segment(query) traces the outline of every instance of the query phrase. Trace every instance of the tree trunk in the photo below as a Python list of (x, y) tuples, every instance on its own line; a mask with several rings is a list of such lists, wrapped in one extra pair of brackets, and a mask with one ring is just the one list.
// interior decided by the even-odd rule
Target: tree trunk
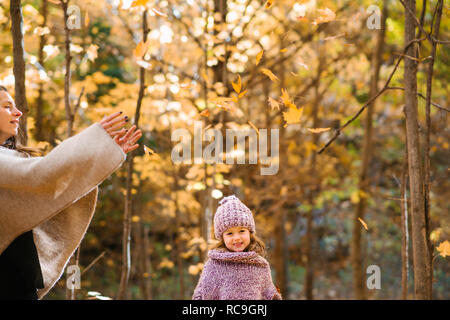
[[(131, 238), (131, 216), (133, 211), (132, 194), (132, 178), (134, 170), (134, 150), (128, 154), (127, 164), (126, 192), (124, 218), (123, 221), (122, 256), (122, 265), (121, 278), (118, 292), (117, 299), (127, 299), (127, 290), (131, 266), (130, 252)], [(137, 127), (136, 132), (139, 128), (140, 112), (145, 91), (145, 69), (141, 67), (140, 70), (140, 85), (134, 120), (134, 124)], [(142, 25), (143, 35), (143, 41), (146, 41), (149, 30), (147, 22), (147, 9), (143, 13), (143, 21)]]
[(61, 4), (63, 11), (64, 20), (65, 42), (65, 49), (66, 53), (65, 58), (65, 71), (64, 94), (64, 101), (66, 114), (67, 126), (67, 134), (70, 138), (73, 134), (74, 115), (70, 103), (70, 98), (71, 76), (71, 61), (72, 59), (70, 51), (71, 39), (70, 30), (68, 26), (68, 22), (69, 16), (67, 11), (68, 5), (69, 0), (65, 1), (61, 0)]
[[(409, 258), (409, 244), (408, 209), (407, 184), (408, 171), (408, 163), (407, 146), (405, 146), (405, 152), (404, 163), (402, 172), (401, 191), (401, 220), (402, 242), (402, 299), (406, 301), (408, 294), (408, 274), (409, 266), (408, 268)], [(405, 137), (407, 139), (406, 134)]]
[[(426, 231), (426, 225), (425, 208), (423, 186), (423, 174), (421, 171), (421, 154), (419, 138), (418, 119), (417, 84), (417, 61), (409, 57), (415, 57), (415, 44), (408, 47), (404, 61), (405, 114), (406, 120), (408, 156), (408, 167), (410, 184), (411, 206), (412, 238), (414, 269), (414, 277), (415, 299), (430, 299), (429, 289), (430, 287), (430, 256)], [(405, 21), (405, 45), (415, 38), (415, 24), (416, 4), (416, 0), (406, 0)]]
[[(44, 82), (41, 80), (39, 83), (38, 95), (36, 103), (36, 110), (35, 133), (35, 139), (38, 141), (44, 141), (43, 130), (43, 121), (44, 99)], [(44, 69), (44, 52), (43, 50), (46, 44), (47, 39), (45, 34), (40, 36), (39, 44), (38, 61), (41, 67)], [(42, 3), (40, 13), (43, 19), (41, 26), (41, 28), (45, 28), (47, 24), (48, 2), (47, 0), (42, 0)]]
[[(368, 105), (365, 121), (365, 131), (362, 155), (362, 165), (359, 180), (359, 201), (356, 207), (353, 220), (353, 229), (351, 251), (351, 256), (353, 275), (353, 287), (355, 299), (367, 299), (364, 265), (362, 254), (362, 245), (361, 225), (358, 218), (364, 219), (367, 203), (366, 196), (368, 195), (370, 182), (368, 176), (372, 145), (372, 128), (373, 114), (375, 106), (375, 101)], [(385, 0), (383, 6), (383, 10), (381, 22), (381, 28), (378, 33), (375, 51), (372, 58), (372, 67), (370, 87), (369, 98), (378, 93), (378, 86), (379, 72), (381, 64), (381, 60), (384, 44), (385, 32), (387, 13), (387, 4)]]
[(27, 144), (28, 137), (27, 132), (27, 118), (29, 110), (26, 98), (25, 75), (24, 45), (23, 32), (23, 21), (21, 5), (21, 0), (10, 0), (11, 22), (12, 20), (11, 28), (13, 44), (13, 71), (15, 79), (15, 91), (14, 96), (15, 102), (19, 109), (23, 114), (19, 120), (20, 124), (18, 138), (19, 142), (23, 145)]
[[(432, 300), (433, 270), (433, 261), (432, 257), (433, 247), (430, 240), (431, 225), (430, 212), (430, 195), (429, 197), (430, 189), (430, 145), (431, 121), (430, 108), (431, 104), (432, 84), (434, 63), (436, 55), (436, 49), (437, 43), (433, 41), (431, 52), (431, 59), (429, 63), (427, 73), (426, 106), (426, 115), (425, 138), (425, 147), (424, 170), (424, 182), (425, 204), (426, 229), (427, 243), (429, 252), (430, 266), (429, 296)], [(437, 4), (436, 13), (436, 19), (433, 31), (435, 39), (438, 39), (443, 6), (443, 0), (439, 0)]]

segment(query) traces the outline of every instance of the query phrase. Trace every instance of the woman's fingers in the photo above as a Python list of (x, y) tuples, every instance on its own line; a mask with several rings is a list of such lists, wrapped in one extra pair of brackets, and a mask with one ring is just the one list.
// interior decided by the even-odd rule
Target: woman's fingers
[(107, 116), (100, 121), (101, 126), (102, 125), (108, 122), (117, 117), (124, 112), (120, 111), (118, 112), (117, 112), (111, 115)]

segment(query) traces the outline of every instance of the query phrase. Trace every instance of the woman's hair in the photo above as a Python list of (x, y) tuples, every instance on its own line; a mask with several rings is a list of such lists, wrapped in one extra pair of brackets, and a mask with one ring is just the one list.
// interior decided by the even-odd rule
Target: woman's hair
[[(18, 143), (16, 138), (17, 137), (13, 136), (9, 138), (0, 146), (2, 146), (9, 149), (15, 150), (22, 153), (26, 154), (28, 156), (39, 156), (43, 154), (40, 150), (33, 148), (23, 146), (19, 143)], [(6, 87), (0, 85), (0, 91), (4, 91), (8, 93), (8, 91)]]
[[(265, 245), (263, 241), (257, 236), (252, 232), (250, 232), (250, 244), (242, 251), (246, 252), (250, 251), (254, 251), (258, 254), (264, 257), (266, 256)], [(220, 241), (212, 246), (211, 249), (221, 249), (229, 251), (230, 250), (226, 247), (225, 243), (222, 238)]]

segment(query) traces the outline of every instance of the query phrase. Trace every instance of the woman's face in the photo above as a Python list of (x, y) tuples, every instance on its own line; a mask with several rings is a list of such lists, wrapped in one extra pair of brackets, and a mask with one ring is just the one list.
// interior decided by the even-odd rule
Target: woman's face
[(0, 144), (2, 144), (9, 138), (16, 135), (18, 130), (19, 124), (19, 119), (23, 113), (17, 109), (14, 101), (10, 95), (5, 91), (0, 90)]
[(242, 252), (247, 248), (250, 243), (250, 233), (248, 229), (243, 227), (233, 227), (226, 230), (223, 234), (223, 239), (226, 247), (231, 251), (238, 252)]

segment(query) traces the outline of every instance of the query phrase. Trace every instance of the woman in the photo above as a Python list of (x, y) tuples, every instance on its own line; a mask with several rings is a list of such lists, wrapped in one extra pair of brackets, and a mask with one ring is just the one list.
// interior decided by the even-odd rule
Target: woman
[(0, 86), (0, 281), (0, 299), (41, 299), (54, 285), (61, 276), (69, 259), (82, 240), (94, 213), (98, 190), (97, 186), (121, 166), (127, 153), (138, 148), (137, 142), (143, 133), (134, 126), (129, 131), (123, 128), (128, 119), (117, 112), (92, 125), (78, 134), (64, 141), (44, 157), (33, 157), (30, 149), (18, 145), (16, 141), (19, 119), (22, 114), (16, 107), (14, 101), (4, 87)]

